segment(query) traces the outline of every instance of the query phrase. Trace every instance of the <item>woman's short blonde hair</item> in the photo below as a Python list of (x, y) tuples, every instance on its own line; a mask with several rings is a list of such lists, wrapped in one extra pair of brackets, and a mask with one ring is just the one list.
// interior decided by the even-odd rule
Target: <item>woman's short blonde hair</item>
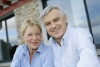
[(32, 18), (28, 18), (26, 19), (25, 19), (21, 27), (21, 36), (23, 36), (25, 31), (28, 26), (37, 26), (40, 30), (41, 34), (42, 32), (42, 31), (41, 27), (39, 23), (39, 21), (31, 19)]

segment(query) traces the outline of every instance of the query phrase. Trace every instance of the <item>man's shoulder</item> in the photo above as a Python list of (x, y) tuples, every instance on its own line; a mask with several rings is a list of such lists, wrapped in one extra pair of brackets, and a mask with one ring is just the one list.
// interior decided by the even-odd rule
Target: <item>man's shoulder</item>
[(88, 29), (87, 28), (83, 28), (79, 27), (77, 28), (76, 29), (77, 35), (81, 35), (79, 36), (85, 35), (86, 36), (91, 35)]
[(80, 41), (81, 37), (83, 40), (83, 38), (85, 39), (90, 36), (91, 36), (91, 35), (88, 29), (80, 27), (70, 27), (70, 31), (71, 30), (68, 37), (70, 38), (68, 39), (71, 39), (75, 41), (78, 41), (78, 38)]
[(75, 31), (87, 31), (89, 29), (81, 27), (70, 26), (71, 29)]
[(72, 34), (78, 34), (76, 35), (81, 34), (86, 33), (84, 34), (90, 33), (88, 29), (88, 28), (76, 27), (72, 27), (71, 25), (71, 30), (73, 31), (70, 31), (74, 33)]

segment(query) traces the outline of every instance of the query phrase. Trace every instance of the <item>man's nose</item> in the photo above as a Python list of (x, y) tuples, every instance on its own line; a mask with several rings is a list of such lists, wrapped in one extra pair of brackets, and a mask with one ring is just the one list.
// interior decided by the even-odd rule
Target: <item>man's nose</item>
[(52, 23), (51, 22), (51, 27), (54, 28), (56, 27), (56, 24)]

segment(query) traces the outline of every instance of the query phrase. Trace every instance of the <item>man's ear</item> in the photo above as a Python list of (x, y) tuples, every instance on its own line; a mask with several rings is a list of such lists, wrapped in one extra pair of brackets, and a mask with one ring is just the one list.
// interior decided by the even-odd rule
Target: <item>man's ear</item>
[(65, 15), (64, 20), (67, 24), (67, 17)]

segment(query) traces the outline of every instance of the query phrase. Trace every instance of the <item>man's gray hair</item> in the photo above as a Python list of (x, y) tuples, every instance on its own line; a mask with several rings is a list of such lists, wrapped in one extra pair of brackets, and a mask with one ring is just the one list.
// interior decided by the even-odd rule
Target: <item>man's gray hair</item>
[(41, 15), (41, 19), (43, 20), (44, 16), (45, 16), (51, 11), (54, 9), (56, 9), (61, 13), (64, 18), (66, 15), (60, 8), (59, 6), (55, 5), (50, 5), (52, 6), (47, 6), (43, 11)]

